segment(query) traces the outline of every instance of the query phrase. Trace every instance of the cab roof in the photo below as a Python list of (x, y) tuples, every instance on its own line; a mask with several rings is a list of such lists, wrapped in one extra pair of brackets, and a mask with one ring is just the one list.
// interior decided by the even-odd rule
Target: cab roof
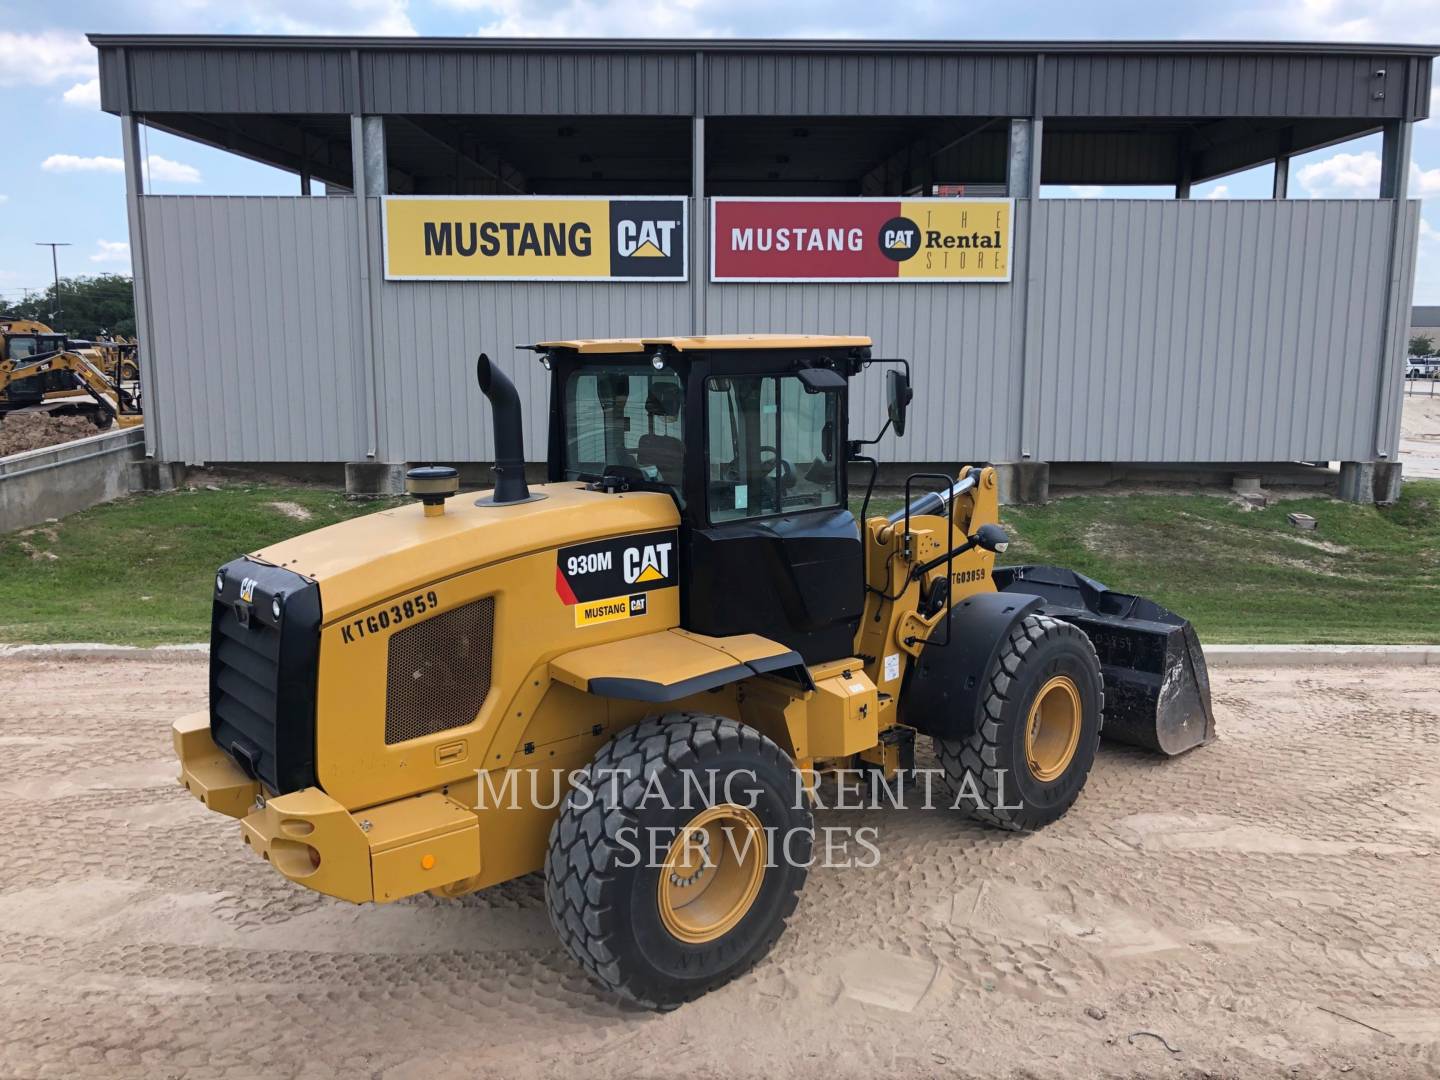
[(529, 347), (535, 350), (568, 349), (587, 355), (644, 353), (658, 346), (668, 346), (679, 351), (867, 348), (873, 344), (868, 336), (788, 334), (722, 334), (720, 335), (561, 340), (539, 342)]

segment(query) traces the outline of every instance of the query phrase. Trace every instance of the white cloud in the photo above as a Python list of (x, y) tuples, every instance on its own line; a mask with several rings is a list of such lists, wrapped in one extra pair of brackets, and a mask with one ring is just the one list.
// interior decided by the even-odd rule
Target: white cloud
[(1228, 185), (1220, 184), (1210, 191), (1204, 198), (1211, 200), (1224, 199), (1229, 197), (1230, 191)]
[(36, 33), (21, 33), (0, 30), (0, 86), (27, 86), (52, 83), (64, 79), (87, 78), (95, 75), (97, 67), (96, 52), (82, 34), (53, 30)]
[(129, 264), (131, 260), (130, 253), (130, 246), (128, 242), (114, 242), (101, 239), (96, 242), (97, 250), (88, 257), (92, 263), (118, 263)]
[(1436, 196), (1440, 196), (1440, 167), (1427, 170), (1423, 170), (1412, 161), (1410, 171), (1408, 195), (1413, 198), (1424, 198)]
[(98, 108), (100, 104), (100, 89), (98, 75), (86, 81), (78, 82), (73, 85), (62, 94), (62, 99), (65, 104), (73, 106), (89, 108)]
[[(86, 157), (69, 154), (54, 154), (45, 159), (40, 167), (46, 171), (61, 173), (87, 172), (124, 173), (124, 164), (121, 158), (105, 156)], [(201, 173), (196, 167), (169, 159), (152, 153), (147, 160), (147, 175), (150, 180), (183, 184), (193, 184), (201, 182)]]
[(1430, 225), (1429, 221), (1422, 217), (1419, 226), (1419, 238), (1422, 243), (1440, 243), (1440, 231)]
[(151, 154), (147, 159), (148, 175), (151, 180), (185, 184), (194, 184), (201, 182), (201, 173), (196, 167), (165, 158), (159, 155)]
[[(1440, 39), (1440, 7), (1431, 0), (1260, 0), (1258, 4), (1248, 5), (1228, 20), (1227, 29), (1249, 38), (1273, 38), (1292, 41), (1329, 40), (1350, 42), (1403, 41), (1427, 41)], [(1225, 36), (1207, 32), (1206, 37)]]
[(124, 164), (122, 158), (103, 156), (86, 157), (70, 154), (52, 154), (42, 162), (41, 167), (45, 171), (61, 173), (84, 172), (124, 173)]
[(4, 193), (0, 193), (0, 204), (3, 204), (9, 201), (9, 195)]
[[(1372, 150), (1357, 154), (1339, 153), (1320, 161), (1307, 164), (1298, 171), (1297, 177), (1302, 188), (1313, 197), (1342, 197), (1373, 196), (1378, 193), (1382, 167), (1380, 156)], [(1440, 168), (1423, 169), (1412, 161), (1409, 174), (1408, 195), (1413, 198), (1440, 197)]]
[(1297, 178), (1301, 187), (1312, 197), (1350, 197), (1373, 195), (1378, 192), (1381, 173), (1380, 157), (1373, 150), (1360, 153), (1338, 153), (1328, 158), (1307, 164), (1298, 171)]
[(139, 21), (148, 31), (195, 33), (202, 28), (213, 32), (328, 35), (345, 34), (384, 36), (414, 36), (417, 32), (408, 14), (409, 0), (308, 0), (304, 4), (290, 0), (223, 0), (149, 0)]
[[(628, 3), (615, 0), (564, 0), (557, 4), (537, 4), (530, 0), (441, 0), (443, 5), (455, 10), (478, 11), (485, 20), (475, 31), (482, 36), (707, 37), (732, 35), (735, 29), (726, 24), (728, 15), (739, 14), (745, 4), (728, 5), (710, 0), (638, 0)], [(772, 36), (788, 36), (796, 33), (795, 27), (786, 27)]]

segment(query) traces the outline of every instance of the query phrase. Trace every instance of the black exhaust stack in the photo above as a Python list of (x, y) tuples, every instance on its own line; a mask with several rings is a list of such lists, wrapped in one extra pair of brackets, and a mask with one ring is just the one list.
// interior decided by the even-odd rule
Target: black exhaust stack
[(531, 497), (525, 478), (525, 464), (522, 433), (522, 412), (517, 392), (511, 380), (482, 353), (477, 359), (477, 380), (480, 389), (491, 403), (495, 456), (493, 468), (495, 484), (491, 502), (497, 505), (528, 501)]

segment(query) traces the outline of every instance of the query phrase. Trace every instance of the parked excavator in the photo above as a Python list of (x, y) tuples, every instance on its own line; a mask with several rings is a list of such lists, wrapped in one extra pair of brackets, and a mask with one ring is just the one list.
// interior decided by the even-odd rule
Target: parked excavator
[(135, 344), (127, 340), (107, 338), (91, 341), (71, 338), (35, 320), (0, 318), (0, 417), (20, 411), (58, 416), (85, 416), (101, 429), (111, 426), (130, 427), (143, 422), (138, 381), (139, 372)]

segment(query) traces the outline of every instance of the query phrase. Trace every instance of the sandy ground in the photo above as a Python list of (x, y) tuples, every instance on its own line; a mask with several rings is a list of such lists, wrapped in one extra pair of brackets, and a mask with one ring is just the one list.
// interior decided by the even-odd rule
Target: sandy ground
[(1076, 808), (1056, 826), (1028, 838), (981, 830), (944, 811), (829, 812), (819, 824), (878, 824), (879, 868), (816, 870), (776, 952), (738, 983), (667, 1016), (626, 1009), (595, 992), (552, 940), (537, 879), (525, 879), (454, 904), (420, 898), (387, 907), (350, 907), (290, 885), (242, 848), (234, 822), (205, 812), (174, 784), (166, 727), (173, 716), (203, 704), (204, 665), (145, 661), (51, 662), (1, 659), (0, 761), (0, 1077), (555, 1077), (1436, 1076), (1440, 1070), (1440, 676), (1431, 668), (1230, 670), (1214, 677), (1221, 741), (1172, 762), (1109, 747)]
[(1400, 459), (1403, 464), (1403, 475), (1407, 477), (1440, 477), (1440, 380), (1424, 380), (1413, 383), (1413, 392), (1404, 398), (1400, 450)]

